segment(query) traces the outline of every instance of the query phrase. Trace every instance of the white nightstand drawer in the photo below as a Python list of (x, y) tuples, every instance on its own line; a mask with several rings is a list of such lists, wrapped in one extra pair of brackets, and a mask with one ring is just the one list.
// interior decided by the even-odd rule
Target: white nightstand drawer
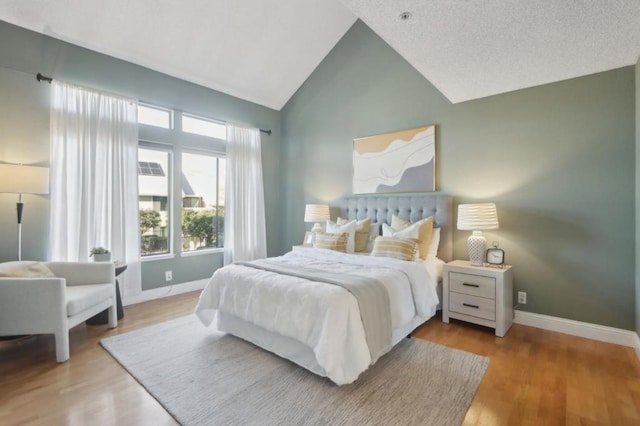
[(495, 300), (463, 294), (451, 292), (449, 295), (449, 310), (453, 312), (457, 312), (493, 321), (496, 319), (496, 309)]
[(495, 282), (495, 278), (454, 272), (449, 272), (449, 290), (453, 292), (467, 294), (492, 299), (496, 299)]

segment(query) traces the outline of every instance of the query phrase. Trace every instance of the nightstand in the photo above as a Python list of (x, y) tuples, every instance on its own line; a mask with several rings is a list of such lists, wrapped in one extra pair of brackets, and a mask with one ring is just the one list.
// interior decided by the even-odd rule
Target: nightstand
[(443, 271), (443, 300), (442, 319), (446, 324), (452, 318), (494, 328), (496, 336), (503, 337), (512, 325), (513, 319), (513, 290), (512, 267), (507, 265), (502, 268), (471, 266), (468, 261), (455, 260), (445, 265)]

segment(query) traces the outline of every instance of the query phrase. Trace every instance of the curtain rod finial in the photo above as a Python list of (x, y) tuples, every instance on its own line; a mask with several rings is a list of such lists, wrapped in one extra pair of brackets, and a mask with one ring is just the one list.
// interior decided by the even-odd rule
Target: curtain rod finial
[(49, 83), (52, 83), (53, 78), (47, 77), (40, 73), (37, 73), (36, 78), (38, 81), (39, 82), (44, 80), (45, 81)]

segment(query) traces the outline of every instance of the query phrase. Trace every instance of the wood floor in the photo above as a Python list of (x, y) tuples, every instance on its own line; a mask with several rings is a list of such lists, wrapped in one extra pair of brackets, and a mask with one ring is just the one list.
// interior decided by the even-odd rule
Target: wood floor
[[(437, 316), (415, 332), (413, 336), (489, 357), (490, 365), (464, 421), (465, 425), (640, 425), (640, 363), (632, 349), (518, 325), (514, 325), (504, 338), (493, 337), (492, 330), (459, 322), (444, 325)], [(71, 359), (65, 364), (56, 364), (53, 336), (38, 336), (11, 342), (0, 342), (0, 425), (174, 425), (176, 421), (97, 343), (104, 337), (129, 331), (190, 313), (197, 302), (198, 293), (189, 293), (125, 308), (125, 316), (114, 331), (102, 326), (78, 326), (71, 331)]]

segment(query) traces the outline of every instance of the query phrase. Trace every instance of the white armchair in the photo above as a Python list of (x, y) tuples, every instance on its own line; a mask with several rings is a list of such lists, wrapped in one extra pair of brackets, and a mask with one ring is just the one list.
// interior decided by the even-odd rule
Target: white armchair
[(66, 362), (69, 358), (69, 329), (108, 308), (108, 327), (113, 328), (117, 327), (115, 264), (108, 262), (42, 262), (56, 277), (33, 278), (5, 277), (18, 269), (23, 269), (38, 262), (29, 261), (0, 263), (0, 280), (0, 336), (27, 334), (55, 334), (56, 362)]

